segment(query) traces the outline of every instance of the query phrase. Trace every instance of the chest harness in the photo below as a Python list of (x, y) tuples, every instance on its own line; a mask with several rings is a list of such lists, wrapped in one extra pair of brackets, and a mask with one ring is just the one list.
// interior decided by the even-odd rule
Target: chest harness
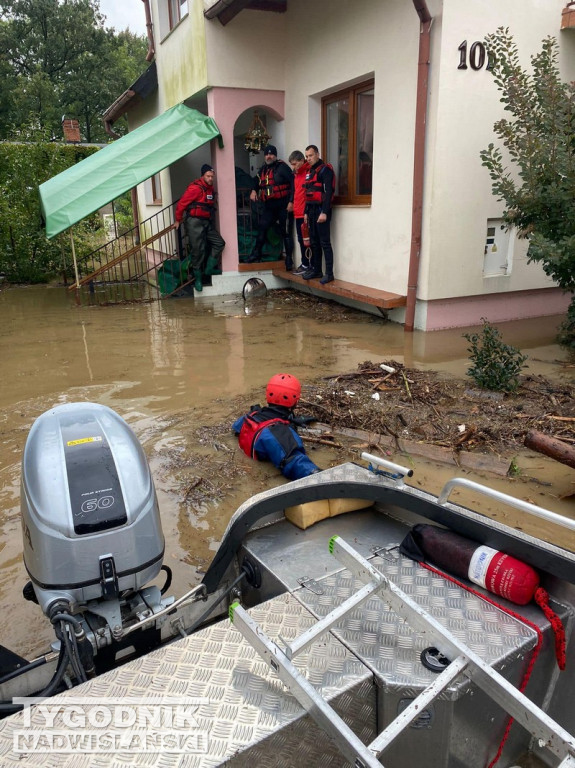
[(240, 447), (248, 457), (258, 460), (255, 449), (256, 442), (260, 434), (265, 428), (275, 424), (284, 424), (289, 426), (289, 420), (278, 418), (267, 419), (263, 421), (258, 421), (256, 415), (261, 411), (255, 410), (245, 416), (243, 424), (238, 438)]
[(261, 200), (280, 199), (288, 197), (291, 188), (289, 183), (282, 183), (274, 179), (274, 174), (281, 166), (286, 164), (280, 160), (270, 166), (266, 166), (260, 170), (259, 174), (260, 192), (260, 196)]
[(189, 216), (201, 218), (205, 219), (209, 219), (213, 210), (215, 210), (216, 195), (212, 187), (203, 183), (200, 179), (194, 183), (201, 191), (201, 197), (197, 200), (193, 201), (187, 208), (186, 211)]
[[(327, 167), (333, 171), (332, 165), (328, 163), (320, 163), (317, 167), (311, 168), (306, 172), (306, 179), (304, 183), (305, 195), (305, 199), (307, 203), (318, 204), (322, 204), (323, 184), (319, 177), (322, 170)], [(335, 192), (335, 173), (333, 176), (333, 189)]]

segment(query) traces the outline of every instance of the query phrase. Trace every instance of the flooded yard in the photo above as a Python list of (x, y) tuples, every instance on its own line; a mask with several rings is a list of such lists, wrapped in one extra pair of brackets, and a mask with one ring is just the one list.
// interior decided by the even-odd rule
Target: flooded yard
[[(321, 302), (287, 291), (247, 304), (239, 297), (188, 299), (105, 307), (76, 306), (73, 297), (60, 287), (30, 287), (0, 290), (0, 606), (5, 619), (0, 642), (26, 656), (43, 650), (52, 634), (38, 607), (23, 600), (21, 590), (27, 578), (22, 562), (19, 503), (20, 459), (29, 429), (39, 415), (56, 404), (79, 401), (99, 402), (114, 409), (129, 423), (145, 448), (156, 484), (166, 540), (165, 562), (175, 571), (172, 592), (178, 595), (200, 580), (231, 514), (246, 497), (284, 481), (272, 466), (252, 462), (239, 452), (228, 425), (251, 404), (262, 400), (268, 377), (281, 370), (298, 376), (305, 387), (316, 378), (354, 371), (364, 361), (394, 360), (411, 368), (440, 371), (443, 377), (463, 377), (469, 362), (462, 330), (405, 334), (402, 327), (334, 304)], [(574, 514), (575, 471), (541, 456), (524, 455), (521, 466), (524, 482), (457, 472), (565, 514)], [(560, 318), (547, 318), (499, 325), (506, 342), (520, 347), (529, 357), (529, 371), (560, 382), (570, 380), (574, 370), (565, 366), (566, 353), (552, 342)], [(424, 459), (403, 459), (411, 461), (415, 472), (413, 482), (435, 492), (454, 474), (453, 467), (436, 465)], [(360, 460), (347, 449), (338, 452), (320, 443), (309, 448), (316, 463), (324, 468), (342, 460)], [(215, 488), (219, 493), (201, 493), (202, 486)]]

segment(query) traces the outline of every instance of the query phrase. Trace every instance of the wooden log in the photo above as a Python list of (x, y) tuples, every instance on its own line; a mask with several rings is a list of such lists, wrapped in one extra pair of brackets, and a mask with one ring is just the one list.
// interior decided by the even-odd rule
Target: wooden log
[(575, 469), (575, 447), (567, 444), (559, 439), (551, 437), (535, 430), (530, 430), (527, 434), (524, 441), (525, 446), (554, 459)]

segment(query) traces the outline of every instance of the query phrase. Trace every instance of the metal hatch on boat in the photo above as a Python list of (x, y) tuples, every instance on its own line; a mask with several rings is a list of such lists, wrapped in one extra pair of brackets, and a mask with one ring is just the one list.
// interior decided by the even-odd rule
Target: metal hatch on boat
[[(330, 550), (363, 586), (356, 592), (294, 640), (285, 643), (285, 651), (270, 640), (239, 603), (230, 607), (230, 618), (234, 624), (318, 724), (328, 733), (355, 768), (376, 768), (381, 765), (378, 758), (404, 730), (425, 713), (437, 698), (462, 675), (472, 680), (530, 733), (561, 760), (561, 768), (574, 766), (575, 739), (518, 690), (488, 663), (388, 579), (342, 539), (335, 537), (330, 542)], [(294, 658), (376, 594), (389, 604), (400, 619), (406, 622), (451, 661), (424, 690), (399, 712), (398, 716), (366, 746), (293, 664)]]

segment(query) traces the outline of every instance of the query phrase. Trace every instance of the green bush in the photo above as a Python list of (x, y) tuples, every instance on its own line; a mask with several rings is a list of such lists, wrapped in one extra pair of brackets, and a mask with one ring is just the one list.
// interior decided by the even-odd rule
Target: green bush
[(464, 338), (470, 343), (468, 350), (470, 354), (469, 358), (472, 364), (467, 373), (479, 387), (495, 391), (510, 392), (515, 391), (519, 384), (519, 376), (528, 355), (523, 355), (520, 350), (504, 343), (499, 330), (489, 324), (486, 319), (482, 319), (483, 327), (481, 333), (463, 334)]
[(558, 337), (558, 342), (566, 347), (570, 348), (571, 353), (575, 353), (575, 301), (572, 300), (569, 306), (566, 318), (560, 327)]
[[(531, 68), (523, 67), (525, 55), (520, 56), (518, 48), (508, 29), (500, 28), (485, 39), (492, 62), (492, 74), (507, 116), (495, 122), (494, 131), (500, 146), (491, 143), (481, 154), (482, 163), (490, 173), (493, 194), (506, 205), (503, 217), (507, 224), (515, 227), (519, 238), (529, 238), (528, 262), (536, 262), (564, 291), (575, 294), (575, 181), (574, 164), (575, 82), (563, 80), (559, 61), (560, 48), (556, 38), (545, 37), (539, 52), (531, 56)], [(567, 320), (561, 329), (560, 342), (575, 348), (575, 299), (574, 295)]]
[[(53, 142), (24, 140), (17, 142), (0, 142), (0, 270), (10, 282), (44, 282), (67, 268), (71, 260), (68, 232), (49, 241), (46, 237), (41, 216), (38, 186), (43, 182), (92, 154), (98, 148), (76, 146)], [(94, 238), (94, 231), (99, 225), (98, 216), (93, 216), (75, 225), (74, 233), (78, 255), (91, 250), (90, 245)]]

